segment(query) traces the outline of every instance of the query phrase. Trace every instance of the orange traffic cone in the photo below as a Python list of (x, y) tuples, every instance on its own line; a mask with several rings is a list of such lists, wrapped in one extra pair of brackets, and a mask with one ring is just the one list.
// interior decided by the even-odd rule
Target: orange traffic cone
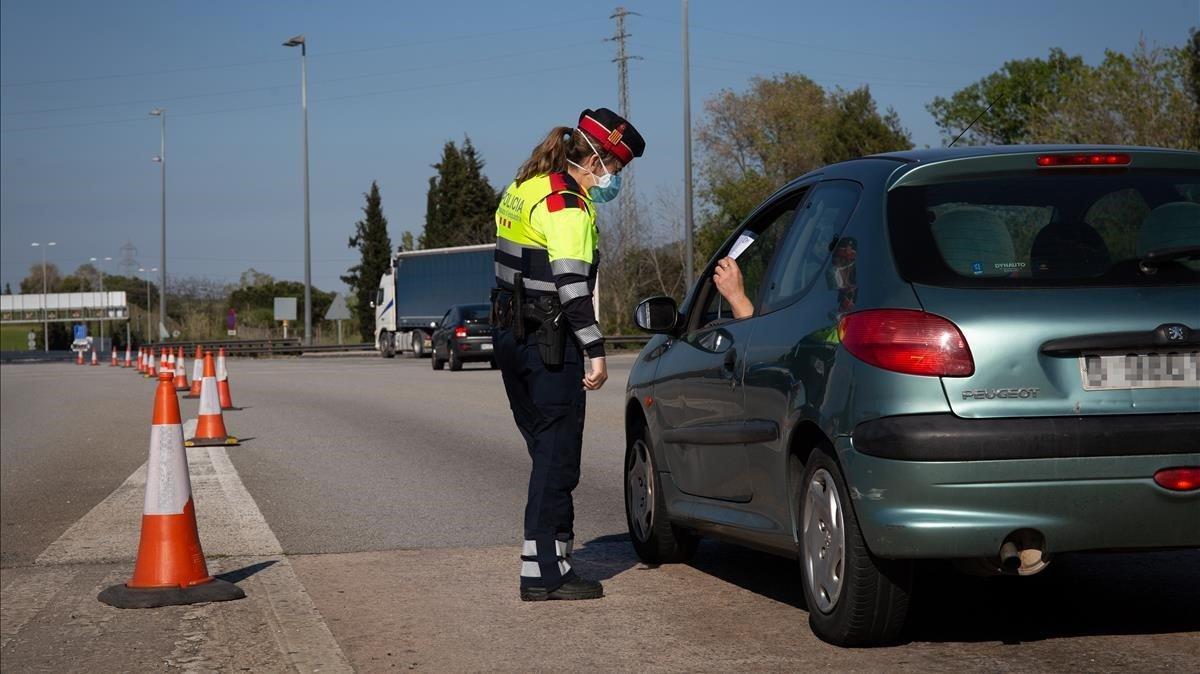
[(224, 423), (218, 396), (214, 362), (211, 353), (205, 354), (197, 425), (194, 437), (185, 441), (185, 446), (239, 445), (238, 438), (228, 435)]
[(127, 343), (123, 364), (124, 368), (128, 368), (132, 367), (132, 359), (131, 357), (132, 353), (131, 349), (131, 345)]
[(228, 372), (226, 366), (225, 351), (224, 347), (220, 347), (217, 362), (217, 386), (219, 402), (222, 410), (236, 410), (232, 403), (230, 390), (228, 380)]
[(147, 365), (144, 374), (148, 378), (157, 378), (157, 370), (154, 351), (152, 347), (148, 353)]
[(93, 348), (91, 352), (91, 366), (98, 366), (98, 356), (97, 349)]
[(184, 398), (195, 399), (200, 397), (203, 374), (203, 351), (201, 346), (196, 346), (195, 360), (190, 391)]
[(119, 361), (117, 349), (114, 345), (112, 348), (111, 359), (110, 367), (119, 367)]
[(161, 362), (163, 367), (171, 373), (173, 378), (174, 374), (175, 358), (173, 350), (168, 347), (164, 347), (163, 350)]
[(200, 397), (202, 384), (204, 357), (202, 348), (197, 345), (195, 360), (193, 370), (190, 391), (183, 397), (191, 399), (197, 399)]
[(175, 371), (174, 383), (176, 391), (187, 391), (190, 389), (187, 378), (186, 369), (186, 359), (183, 347), (179, 347), (175, 363), (176, 364)]
[(109, 587), (98, 595), (100, 601), (119, 608), (143, 608), (239, 599), (246, 596), (235, 584), (209, 576), (199, 538), (178, 404), (171, 377), (165, 371), (158, 381), (152, 423), (146, 489), (138, 554), (131, 580), (127, 583)]
[(139, 374), (144, 372), (144, 347), (139, 347), (137, 355), (136, 364), (136, 370)]
[(84, 365), (84, 359), (83, 352), (81, 351), (77, 351), (77, 359), (76, 361), (77, 365)]

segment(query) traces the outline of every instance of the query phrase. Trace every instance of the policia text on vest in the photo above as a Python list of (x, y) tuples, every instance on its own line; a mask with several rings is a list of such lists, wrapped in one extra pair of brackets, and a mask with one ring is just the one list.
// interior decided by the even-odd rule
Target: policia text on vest
[[(516, 424), (527, 446), (532, 462), (524, 520), (524, 541), (521, 553), (520, 595), (523, 600), (600, 598), (604, 593), (600, 583), (579, 577), (570, 564), (574, 545), (572, 492), (579, 480), (587, 389), (598, 389), (607, 377), (603, 337), (595, 317), (592, 302), (599, 263), (595, 202), (610, 199), (619, 187), (619, 170), (644, 150), (644, 140), (628, 122), (607, 109), (584, 110), (576, 127), (556, 127), (536, 149), (503, 194), (496, 212), (495, 288), (493, 292), (494, 350)], [(584, 354), (592, 360), (592, 373), (584, 375)]]

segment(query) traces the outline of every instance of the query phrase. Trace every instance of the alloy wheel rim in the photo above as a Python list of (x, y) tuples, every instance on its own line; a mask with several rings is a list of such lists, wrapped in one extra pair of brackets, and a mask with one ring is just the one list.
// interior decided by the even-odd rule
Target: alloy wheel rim
[(639, 541), (644, 542), (649, 538), (653, 521), (654, 499), (652, 473), (648, 447), (640, 438), (632, 446), (626, 469), (626, 505), (632, 531)]
[(819, 610), (824, 613), (830, 613), (837, 604), (844, 580), (845, 544), (844, 516), (837, 489), (832, 475), (823, 467), (815, 472), (807, 488), (803, 524), (804, 570), (810, 590)]

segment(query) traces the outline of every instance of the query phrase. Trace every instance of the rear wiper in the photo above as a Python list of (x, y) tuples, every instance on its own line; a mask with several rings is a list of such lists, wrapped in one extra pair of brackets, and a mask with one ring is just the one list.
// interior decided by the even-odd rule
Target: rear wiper
[(1159, 265), (1166, 261), (1181, 259), (1200, 259), (1200, 245), (1163, 248), (1150, 251), (1142, 255), (1139, 259), (1139, 267), (1145, 274), (1152, 274), (1156, 272)]

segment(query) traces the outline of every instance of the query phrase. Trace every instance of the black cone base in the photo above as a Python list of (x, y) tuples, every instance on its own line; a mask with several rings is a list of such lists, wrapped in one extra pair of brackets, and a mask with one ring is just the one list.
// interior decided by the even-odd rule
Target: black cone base
[(174, 605), (185, 605), (209, 602), (226, 601), (244, 598), (245, 594), (241, 588), (230, 582), (215, 578), (208, 582), (187, 588), (130, 588), (124, 584), (114, 585), (100, 592), (98, 596), (99, 601), (118, 608), (151, 608)]

